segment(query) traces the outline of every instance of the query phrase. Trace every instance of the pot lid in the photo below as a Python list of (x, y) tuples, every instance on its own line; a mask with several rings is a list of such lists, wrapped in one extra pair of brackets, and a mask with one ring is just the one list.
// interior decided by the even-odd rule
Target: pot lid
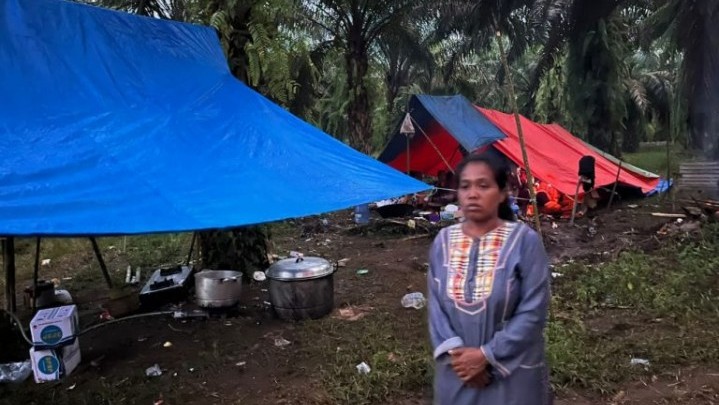
[(304, 280), (324, 277), (333, 273), (333, 267), (327, 260), (319, 257), (301, 257), (299, 258), (291, 258), (280, 260), (270, 266), (266, 274), (268, 278), (276, 280)]

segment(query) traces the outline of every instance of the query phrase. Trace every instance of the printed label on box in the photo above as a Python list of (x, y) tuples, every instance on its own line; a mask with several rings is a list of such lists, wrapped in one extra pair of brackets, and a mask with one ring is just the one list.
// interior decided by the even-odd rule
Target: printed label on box
[(56, 373), (59, 369), (60, 365), (58, 360), (56, 357), (47, 355), (41, 358), (38, 362), (38, 369), (44, 374), (52, 374)]
[(55, 344), (61, 341), (63, 336), (62, 330), (57, 326), (53, 325), (49, 325), (41, 330), (40, 337), (41, 335), (41, 340), (45, 343), (50, 345)]

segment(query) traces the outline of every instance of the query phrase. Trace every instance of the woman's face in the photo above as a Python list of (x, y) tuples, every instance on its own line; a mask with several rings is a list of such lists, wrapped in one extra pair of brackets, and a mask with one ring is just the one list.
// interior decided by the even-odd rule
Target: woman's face
[(485, 162), (473, 162), (464, 167), (463, 171), (459, 174), (460, 178), (458, 190), (458, 199), (464, 216), (467, 220), (479, 223), (490, 221), (498, 217), (498, 206), (507, 198), (507, 194), (505, 190), (501, 190), (496, 182), (494, 174), (491, 168)]

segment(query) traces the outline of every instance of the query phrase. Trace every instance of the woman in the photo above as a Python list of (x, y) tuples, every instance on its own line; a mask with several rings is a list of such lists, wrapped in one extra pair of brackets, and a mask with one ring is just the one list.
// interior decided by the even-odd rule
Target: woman
[(458, 199), (465, 218), (463, 223), (444, 228), (435, 239), (430, 252), (430, 270), (428, 277), (430, 332), (435, 362), (435, 403), (451, 405), (542, 405), (552, 403), (545, 357), (543, 331), (547, 316), (550, 291), (548, 262), (540, 237), (531, 228), (515, 222), (508, 203), (506, 164), (490, 155), (482, 154), (468, 156), (458, 167)]

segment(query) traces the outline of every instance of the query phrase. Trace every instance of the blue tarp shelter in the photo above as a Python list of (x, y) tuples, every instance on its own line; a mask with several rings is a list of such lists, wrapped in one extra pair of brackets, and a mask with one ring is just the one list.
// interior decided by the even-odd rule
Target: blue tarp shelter
[(197, 230), (253, 224), (332, 211), (375, 200), (421, 191), (430, 187), (352, 149), (296, 117), (236, 80), (230, 72), (215, 31), (206, 27), (142, 17), (76, 3), (54, 0), (0, 0), (0, 235), (105, 235)]

